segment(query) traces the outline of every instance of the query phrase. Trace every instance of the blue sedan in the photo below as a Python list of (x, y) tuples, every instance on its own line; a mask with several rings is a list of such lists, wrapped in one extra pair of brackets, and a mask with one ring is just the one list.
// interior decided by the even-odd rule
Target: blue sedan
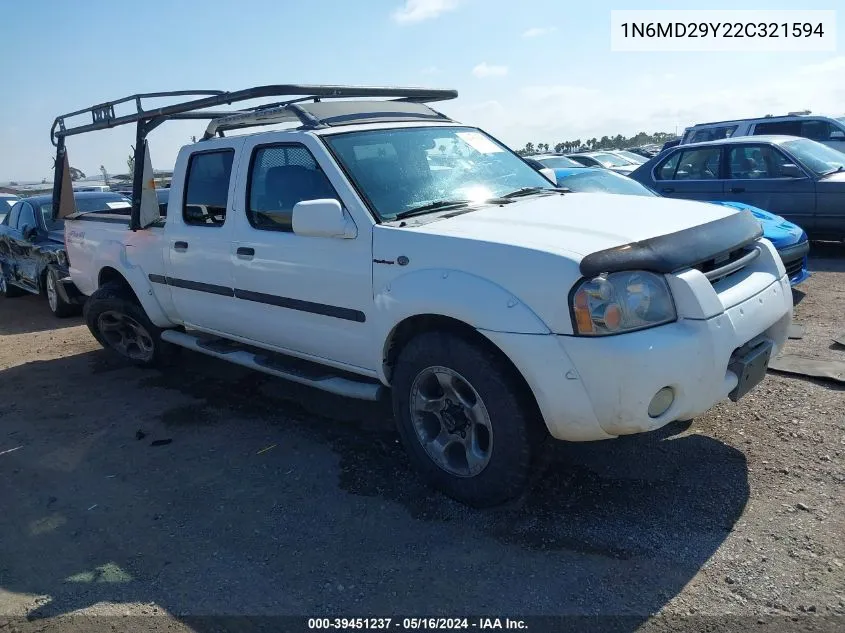
[(787, 136), (764, 136), (732, 137), (715, 141), (682, 145), (666, 150), (631, 173), (631, 178), (667, 197), (706, 201), (723, 201), (743, 203), (768, 210), (801, 226), (815, 240), (845, 240), (845, 154), (813, 140)]
[[(806, 280), (810, 275), (807, 269), (807, 257), (809, 250), (807, 234), (798, 226), (781, 217), (744, 203), (729, 201), (706, 201), (742, 210), (747, 209), (760, 221), (766, 238), (771, 241), (781, 256), (792, 286), (799, 284)], [(632, 179), (602, 168), (582, 168), (564, 168), (554, 169), (558, 186), (567, 188), (574, 192), (592, 192), (627, 195), (658, 196), (656, 192)]]

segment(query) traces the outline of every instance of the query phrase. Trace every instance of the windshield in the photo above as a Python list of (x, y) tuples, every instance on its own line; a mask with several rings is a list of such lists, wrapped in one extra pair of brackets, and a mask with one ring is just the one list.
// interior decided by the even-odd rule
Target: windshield
[(603, 166), (608, 168), (613, 167), (621, 167), (633, 164), (631, 161), (616, 155), (604, 153), (599, 153), (595, 154), (592, 154), (591, 157), (601, 163)]
[(646, 196), (657, 196), (657, 194), (638, 182), (628, 177), (606, 170), (597, 169), (576, 172), (559, 180), (559, 185), (568, 188), (574, 192), (587, 192)]
[(622, 150), (616, 153), (620, 155), (629, 160), (633, 163), (640, 164), (644, 164), (648, 159), (642, 156), (630, 151)]
[(845, 169), (845, 154), (820, 143), (807, 139), (798, 139), (784, 142), (782, 146), (787, 150), (807, 168), (817, 175), (823, 175), (834, 172), (840, 169)]
[[(75, 197), (76, 212), (106, 212), (122, 214), (128, 214), (131, 210), (131, 202), (129, 198), (116, 194), (107, 195), (92, 197)], [(64, 221), (61, 219), (52, 219), (52, 203), (48, 202), (43, 204), (39, 207), (48, 231), (64, 231)]]
[(565, 157), (542, 157), (535, 159), (545, 167), (553, 169), (580, 168), (585, 167), (582, 164)]
[(453, 201), (480, 202), (524, 188), (552, 189), (554, 185), (508, 149), (475, 128), (457, 127), (420, 127), (416, 128), (389, 129), (344, 133), (322, 137), (375, 213), (383, 220), (394, 220), (399, 213), (440, 202)]

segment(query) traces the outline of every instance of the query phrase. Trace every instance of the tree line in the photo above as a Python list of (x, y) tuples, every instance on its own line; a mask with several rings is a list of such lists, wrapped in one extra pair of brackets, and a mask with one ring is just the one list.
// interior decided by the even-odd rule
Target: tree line
[(642, 132), (630, 137), (619, 134), (612, 136), (604, 136), (599, 139), (594, 137), (586, 140), (577, 139), (569, 141), (559, 142), (553, 145), (543, 142), (535, 144), (531, 142), (526, 143), (525, 147), (517, 151), (518, 154), (523, 155), (553, 151), (557, 153), (565, 153), (584, 150), (621, 149), (651, 144), (661, 145), (667, 141), (678, 137), (673, 133), (657, 132), (650, 134)]

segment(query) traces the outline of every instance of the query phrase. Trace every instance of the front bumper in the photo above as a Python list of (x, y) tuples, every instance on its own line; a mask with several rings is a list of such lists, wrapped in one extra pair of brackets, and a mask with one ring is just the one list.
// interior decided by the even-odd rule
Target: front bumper
[(60, 277), (57, 287), (57, 291), (59, 295), (64, 302), (76, 305), (80, 305), (83, 304), (87, 297), (80, 292), (73, 282), (68, 272), (64, 270)]
[(807, 268), (808, 260), (808, 255), (810, 248), (809, 241), (805, 239), (795, 244), (777, 249), (777, 251), (785, 267), (791, 286), (795, 286), (801, 283), (811, 276)]
[[(788, 277), (783, 275), (754, 295), (714, 316), (702, 319), (682, 318), (675, 322), (646, 330), (599, 338), (552, 335), (532, 335), (483, 331), (514, 363), (522, 373), (533, 392), (551, 435), (557, 439), (579, 441), (603, 439), (653, 430), (673, 421), (694, 418), (729, 396), (737, 386), (738, 376), (728, 368), (736, 359), (735, 351), (750, 343), (771, 341), (774, 355), (783, 347), (792, 318), (792, 299)], [(652, 418), (647, 411), (652, 398), (664, 387), (671, 387), (675, 399), (666, 411)]]

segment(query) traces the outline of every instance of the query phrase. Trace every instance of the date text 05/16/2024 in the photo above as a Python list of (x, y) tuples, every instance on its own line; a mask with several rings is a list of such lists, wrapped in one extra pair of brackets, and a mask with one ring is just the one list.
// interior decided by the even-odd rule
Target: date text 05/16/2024
[(424, 618), (309, 618), (307, 624), (309, 630), (442, 630), (529, 630), (524, 620), (507, 618)]

